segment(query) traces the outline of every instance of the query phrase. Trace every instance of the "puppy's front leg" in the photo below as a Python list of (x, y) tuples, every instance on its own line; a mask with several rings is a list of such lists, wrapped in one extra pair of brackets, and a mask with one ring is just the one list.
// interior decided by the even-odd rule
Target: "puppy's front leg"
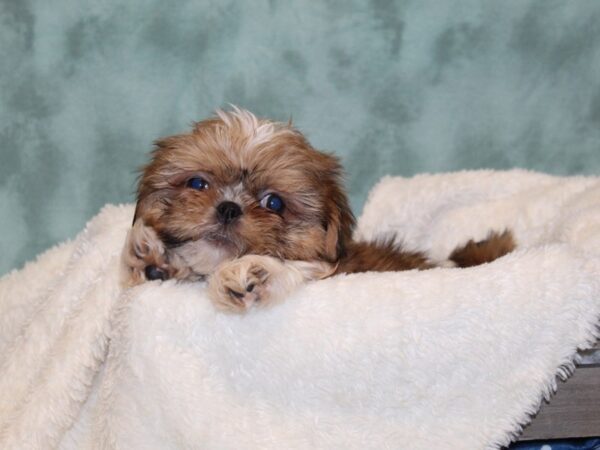
[(138, 219), (128, 233), (121, 257), (121, 260), (123, 268), (121, 280), (123, 287), (129, 287), (139, 284), (147, 280), (164, 279), (170, 278), (166, 248), (155, 232), (151, 227), (145, 225), (143, 219)]
[(245, 255), (240, 258), (222, 263), (210, 277), (208, 289), (209, 296), (216, 308), (229, 312), (242, 313), (255, 304), (259, 306), (265, 306), (282, 299), (294, 291), (297, 286), (306, 281), (321, 279), (331, 275), (335, 270), (336, 266), (322, 261), (283, 261), (269, 256), (259, 255)]

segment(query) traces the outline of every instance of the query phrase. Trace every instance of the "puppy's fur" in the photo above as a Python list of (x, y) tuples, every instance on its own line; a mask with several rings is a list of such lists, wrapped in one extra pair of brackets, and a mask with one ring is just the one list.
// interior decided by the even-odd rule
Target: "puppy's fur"
[[(301, 133), (290, 125), (259, 119), (249, 112), (234, 107), (231, 112), (218, 111), (216, 117), (195, 124), (192, 133), (168, 137), (157, 141), (150, 163), (144, 168), (139, 184), (135, 217), (123, 253), (126, 285), (134, 285), (147, 279), (168, 278), (195, 280), (209, 277), (209, 294), (217, 307), (231, 311), (244, 311), (253, 304), (263, 305), (283, 297), (302, 281), (323, 278), (335, 273), (421, 269), (435, 266), (423, 253), (407, 251), (392, 240), (377, 242), (358, 242), (351, 240), (355, 223), (342, 182), (342, 169), (337, 158), (314, 149)], [(492, 233), (484, 242), (471, 242), (453, 252), (449, 259), (463, 267), (490, 261), (512, 250), (515, 244), (510, 233)], [(283, 202), (283, 208), (270, 208), (281, 204), (268, 202), (273, 195)]]

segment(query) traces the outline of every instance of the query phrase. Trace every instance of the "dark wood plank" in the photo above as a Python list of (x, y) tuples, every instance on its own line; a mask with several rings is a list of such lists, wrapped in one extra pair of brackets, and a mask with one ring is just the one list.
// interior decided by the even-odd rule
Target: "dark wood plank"
[(566, 382), (559, 381), (557, 391), (549, 403), (544, 403), (530, 425), (525, 428), (520, 440), (573, 438), (578, 437), (593, 437), (600, 436), (600, 365), (579, 366)]

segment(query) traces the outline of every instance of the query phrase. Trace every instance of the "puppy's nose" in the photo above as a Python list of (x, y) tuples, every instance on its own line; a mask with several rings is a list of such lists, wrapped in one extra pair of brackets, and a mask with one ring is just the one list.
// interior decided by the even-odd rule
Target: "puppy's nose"
[(229, 201), (221, 202), (217, 207), (217, 217), (219, 222), (226, 225), (234, 221), (238, 217), (242, 215), (242, 211), (239, 205), (233, 202)]

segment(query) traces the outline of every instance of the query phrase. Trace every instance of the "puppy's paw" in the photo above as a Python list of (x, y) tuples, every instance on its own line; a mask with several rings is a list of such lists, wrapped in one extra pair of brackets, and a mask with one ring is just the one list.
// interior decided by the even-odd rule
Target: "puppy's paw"
[(292, 293), (298, 286), (307, 281), (320, 279), (330, 276), (335, 272), (336, 266), (326, 262), (318, 261), (284, 261), (269, 256), (259, 255), (245, 255), (243, 257), (222, 263), (209, 278), (208, 293), (216, 308), (228, 312), (243, 313), (254, 305), (262, 307), (269, 305), (284, 298)]
[(209, 296), (216, 308), (228, 312), (242, 313), (254, 305), (264, 306), (274, 301), (273, 283), (274, 279), (281, 270), (284, 263), (268, 256), (252, 255), (247, 255), (240, 258), (223, 263), (215, 271), (209, 281)]
[(170, 278), (170, 272), (166, 250), (164, 245), (156, 233), (153, 228), (146, 226), (142, 220), (138, 219), (129, 232), (123, 250), (121, 259), (123, 268), (122, 275), (122, 285), (128, 287), (136, 285), (148, 280), (160, 279), (163, 280)]

